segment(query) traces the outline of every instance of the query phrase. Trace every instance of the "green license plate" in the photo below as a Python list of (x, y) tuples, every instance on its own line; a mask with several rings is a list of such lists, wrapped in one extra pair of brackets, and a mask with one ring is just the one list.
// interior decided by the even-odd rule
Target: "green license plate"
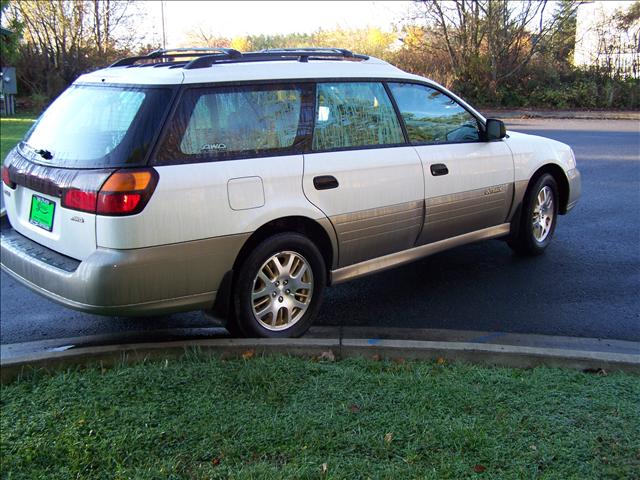
[(53, 222), (55, 207), (55, 202), (52, 201), (37, 195), (33, 195), (32, 198), (29, 222), (39, 227), (51, 232), (53, 227)]

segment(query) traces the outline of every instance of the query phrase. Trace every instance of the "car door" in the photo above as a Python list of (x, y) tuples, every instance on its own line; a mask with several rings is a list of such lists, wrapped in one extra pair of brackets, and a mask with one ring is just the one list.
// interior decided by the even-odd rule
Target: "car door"
[(315, 120), (311, 152), (304, 155), (304, 171), (303, 188), (308, 199), (325, 213), (332, 223), (338, 237), (340, 267), (413, 247), (422, 228), (424, 209), (424, 186), (422, 165), (415, 149), (405, 144), (401, 126), (385, 88), (381, 82), (319, 82), (316, 87)]
[(512, 152), (502, 140), (486, 142), (482, 140), (479, 120), (454, 99), (437, 89), (422, 84), (408, 83), (389, 83), (389, 88), (403, 117), (408, 137), (421, 159), (425, 177), (425, 223), (417, 244), (430, 243), (501, 224), (506, 221), (513, 198), (514, 170)]

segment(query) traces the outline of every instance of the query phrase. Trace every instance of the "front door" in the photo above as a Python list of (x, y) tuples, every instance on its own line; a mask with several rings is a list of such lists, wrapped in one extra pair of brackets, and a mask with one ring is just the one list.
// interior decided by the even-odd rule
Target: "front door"
[(514, 169), (511, 151), (503, 141), (482, 142), (478, 120), (451, 97), (427, 85), (407, 83), (390, 83), (389, 87), (403, 117), (409, 139), (419, 155), (423, 165), (425, 182), (425, 223), (418, 244), (425, 244), (498, 225), (506, 221), (513, 198)]

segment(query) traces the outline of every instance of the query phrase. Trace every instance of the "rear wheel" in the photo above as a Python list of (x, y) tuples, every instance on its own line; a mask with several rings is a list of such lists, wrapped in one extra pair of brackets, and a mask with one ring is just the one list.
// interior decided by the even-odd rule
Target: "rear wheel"
[(235, 317), (230, 329), (245, 336), (256, 337), (298, 337), (308, 329), (317, 313), (326, 282), (326, 273), (324, 260), (318, 249), (309, 239), (298, 233), (281, 233), (273, 236), (261, 242), (241, 264), (234, 290)]
[(522, 210), (516, 235), (508, 240), (509, 246), (515, 251), (520, 254), (533, 256), (543, 253), (551, 241), (556, 227), (558, 212), (558, 186), (553, 176), (549, 174), (543, 174), (528, 191), (523, 201)]

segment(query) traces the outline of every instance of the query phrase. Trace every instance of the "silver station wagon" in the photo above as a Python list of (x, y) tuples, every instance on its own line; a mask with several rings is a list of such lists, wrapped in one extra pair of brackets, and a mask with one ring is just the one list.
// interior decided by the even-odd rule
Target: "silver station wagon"
[(145, 56), (122, 59), (107, 68), (79, 77), (48, 109), (5, 160), (2, 170), (3, 191), (9, 222), (2, 228), (1, 267), (19, 282), (50, 299), (74, 309), (106, 315), (155, 315), (201, 308), (227, 320), (229, 331), (245, 336), (282, 337), (303, 335), (317, 315), (325, 287), (394, 267), (437, 252), (484, 239), (503, 238), (520, 254), (540, 255), (551, 242), (559, 217), (574, 207), (581, 193), (580, 177), (571, 147), (553, 140), (506, 131), (502, 121), (486, 118), (464, 101), (435, 82), (402, 71), (384, 61), (340, 49), (288, 49), (243, 53), (223, 48), (160, 50)]

